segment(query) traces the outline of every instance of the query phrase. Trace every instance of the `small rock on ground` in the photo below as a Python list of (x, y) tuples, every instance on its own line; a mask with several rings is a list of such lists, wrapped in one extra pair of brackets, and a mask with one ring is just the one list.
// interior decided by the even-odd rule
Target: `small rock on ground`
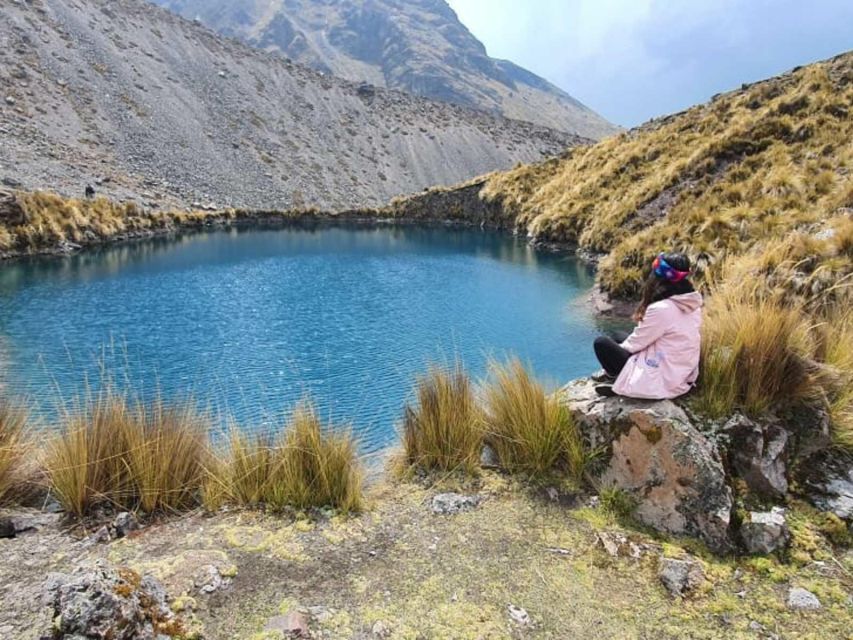
[(660, 562), (658, 576), (661, 582), (673, 596), (683, 596), (699, 587), (705, 579), (700, 563), (694, 560), (683, 560), (668, 558), (662, 558)]
[(373, 625), (372, 630), (373, 637), (378, 638), (386, 638), (390, 637), (392, 630), (390, 626), (385, 622), (380, 620)]
[(277, 616), (270, 618), (265, 626), (265, 631), (279, 631), (287, 638), (306, 638), (310, 637), (309, 627), (307, 617), (303, 614), (299, 612), (292, 612), (285, 615)]
[(741, 526), (741, 537), (748, 552), (754, 554), (769, 554), (786, 547), (790, 539), (790, 535), (785, 516), (785, 510), (775, 506), (770, 512), (750, 512), (748, 518)]
[(530, 623), (530, 616), (526, 610), (511, 604), (508, 607), (508, 612), (511, 619), (516, 623), (523, 626), (528, 626)]
[(481, 503), (481, 496), (469, 496), (453, 493), (446, 493), (444, 494), (439, 494), (433, 497), (431, 507), (433, 512), (438, 514), (449, 515), (471, 510), (475, 508)]
[(795, 610), (816, 610), (822, 608), (820, 601), (812, 592), (800, 587), (794, 587), (789, 590), (787, 602), (788, 608)]
[(139, 529), (139, 523), (137, 518), (133, 513), (127, 512), (123, 512), (118, 514), (112, 522), (112, 526), (116, 538), (122, 538), (127, 536), (131, 532)]

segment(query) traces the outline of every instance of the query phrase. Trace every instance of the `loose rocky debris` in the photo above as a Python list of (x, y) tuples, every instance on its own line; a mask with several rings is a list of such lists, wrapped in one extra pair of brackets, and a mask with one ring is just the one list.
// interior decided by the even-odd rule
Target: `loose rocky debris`
[(636, 542), (630, 539), (624, 534), (617, 532), (602, 531), (597, 534), (598, 540), (606, 552), (612, 557), (627, 557), (639, 559), (651, 551), (658, 551), (659, 549), (649, 544)]
[(754, 554), (769, 554), (784, 549), (790, 541), (790, 532), (787, 525), (784, 508), (775, 507), (769, 512), (750, 512), (746, 521), (742, 523), (740, 532), (745, 547), (748, 552)]
[[(31, 2), (4, 2), (0, 29), (0, 170), (29, 189), (48, 187), (82, 197), (86, 185), (113, 176), (98, 193), (117, 199), (132, 198), (145, 205), (198, 202), (264, 208), (300, 207), (300, 203), (334, 209), (381, 204), (400, 194), (416, 192), (436, 184), (452, 184), (520, 162), (537, 161), (583, 141), (579, 136), (380, 88), (368, 102), (358, 96), (358, 85), (314, 71), (226, 39), (141, 0), (40, 0)], [(29, 74), (26, 81), (8, 79), (6, 68)], [(194, 52), (192, 56), (174, 55), (176, 51)]]
[(159, 640), (183, 633), (182, 623), (169, 608), (166, 594), (162, 586), (151, 576), (141, 576), (127, 568), (115, 569), (102, 562), (95, 565), (79, 567), (73, 574), (51, 574), (45, 584), (44, 603), (49, 612), (50, 626), (43, 631), (42, 638), (75, 640), (108, 638), (112, 640)]
[(798, 587), (794, 587), (789, 590), (787, 601), (787, 605), (790, 609), (803, 611), (812, 610), (817, 610), (822, 608), (820, 601), (813, 593), (803, 588)]
[(619, 398), (600, 398), (595, 391), (595, 383), (590, 380), (580, 380), (569, 384), (561, 392), (563, 401), (581, 428), (593, 450), (604, 449), (604, 465), (598, 474), (602, 486), (611, 486), (627, 491), (639, 501), (634, 516), (642, 523), (669, 534), (698, 536), (715, 552), (728, 552), (732, 547), (729, 530), (733, 501), (731, 492), (716, 444), (699, 432), (683, 409), (671, 401), (651, 402)]
[(661, 558), (659, 566), (658, 577), (671, 595), (681, 597), (686, 595), (698, 588), (706, 579), (700, 563), (693, 559), (682, 560), (670, 558)]
[(481, 503), (482, 499), (480, 496), (471, 496), (453, 493), (444, 493), (433, 497), (431, 505), (432, 511), (437, 514), (448, 515), (452, 515), (474, 509)]

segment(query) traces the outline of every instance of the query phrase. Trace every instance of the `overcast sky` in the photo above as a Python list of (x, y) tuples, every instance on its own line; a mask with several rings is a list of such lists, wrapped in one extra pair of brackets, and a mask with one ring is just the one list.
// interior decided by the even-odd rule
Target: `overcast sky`
[(678, 111), (718, 93), (853, 48), (853, 0), (448, 0), (468, 28), (486, 45), (490, 56), (509, 59), (543, 76), (617, 124), (633, 126), (655, 116)]

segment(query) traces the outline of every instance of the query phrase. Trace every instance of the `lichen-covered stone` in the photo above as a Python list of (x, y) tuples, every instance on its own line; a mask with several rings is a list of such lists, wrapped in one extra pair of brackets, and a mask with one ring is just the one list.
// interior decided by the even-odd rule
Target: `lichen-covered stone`
[(450, 515), (470, 510), (476, 508), (480, 503), (482, 499), (478, 496), (470, 496), (453, 493), (443, 493), (433, 497), (431, 505), (432, 511), (437, 514)]
[(168, 606), (166, 594), (161, 585), (150, 576), (143, 577), (128, 569), (115, 569), (104, 563), (79, 567), (74, 574), (51, 574), (44, 585), (44, 605), (49, 611), (52, 627), (43, 631), (42, 638), (109, 638), (113, 640), (158, 640), (180, 630), (180, 624)]
[(605, 451), (604, 464), (598, 475), (602, 485), (617, 487), (631, 493), (639, 501), (634, 516), (645, 524), (665, 533), (700, 537), (714, 552), (726, 552), (732, 548), (729, 529), (733, 501), (717, 446), (696, 429), (683, 409), (671, 401), (652, 402), (622, 398), (601, 398), (595, 393), (593, 381), (579, 380), (568, 385), (561, 392), (562, 400), (576, 420), (591, 448)]

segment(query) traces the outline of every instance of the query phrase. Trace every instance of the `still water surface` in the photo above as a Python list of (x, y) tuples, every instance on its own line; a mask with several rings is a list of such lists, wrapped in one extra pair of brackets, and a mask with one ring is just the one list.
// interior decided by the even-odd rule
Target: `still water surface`
[(366, 452), (375, 451), (395, 439), (394, 425), (411, 393), (413, 380), (430, 363), (449, 364), (459, 357), (474, 376), (484, 375), (487, 358), (516, 354), (531, 364), (540, 377), (554, 385), (595, 369), (591, 345), (598, 324), (585, 300), (594, 278), (584, 265), (570, 257), (539, 253), (515, 238), (481, 231), (413, 228), (356, 229), (326, 227), (315, 229), (220, 231), (105, 248), (65, 258), (34, 259), (0, 265), (0, 373), (7, 394), (26, 397), (47, 426), (58, 411), (59, 401), (98, 387), (104, 370), (145, 397), (192, 397), (225, 420), (227, 416), (252, 429), (275, 429), (294, 402), (309, 392), (325, 416), (352, 423)]

